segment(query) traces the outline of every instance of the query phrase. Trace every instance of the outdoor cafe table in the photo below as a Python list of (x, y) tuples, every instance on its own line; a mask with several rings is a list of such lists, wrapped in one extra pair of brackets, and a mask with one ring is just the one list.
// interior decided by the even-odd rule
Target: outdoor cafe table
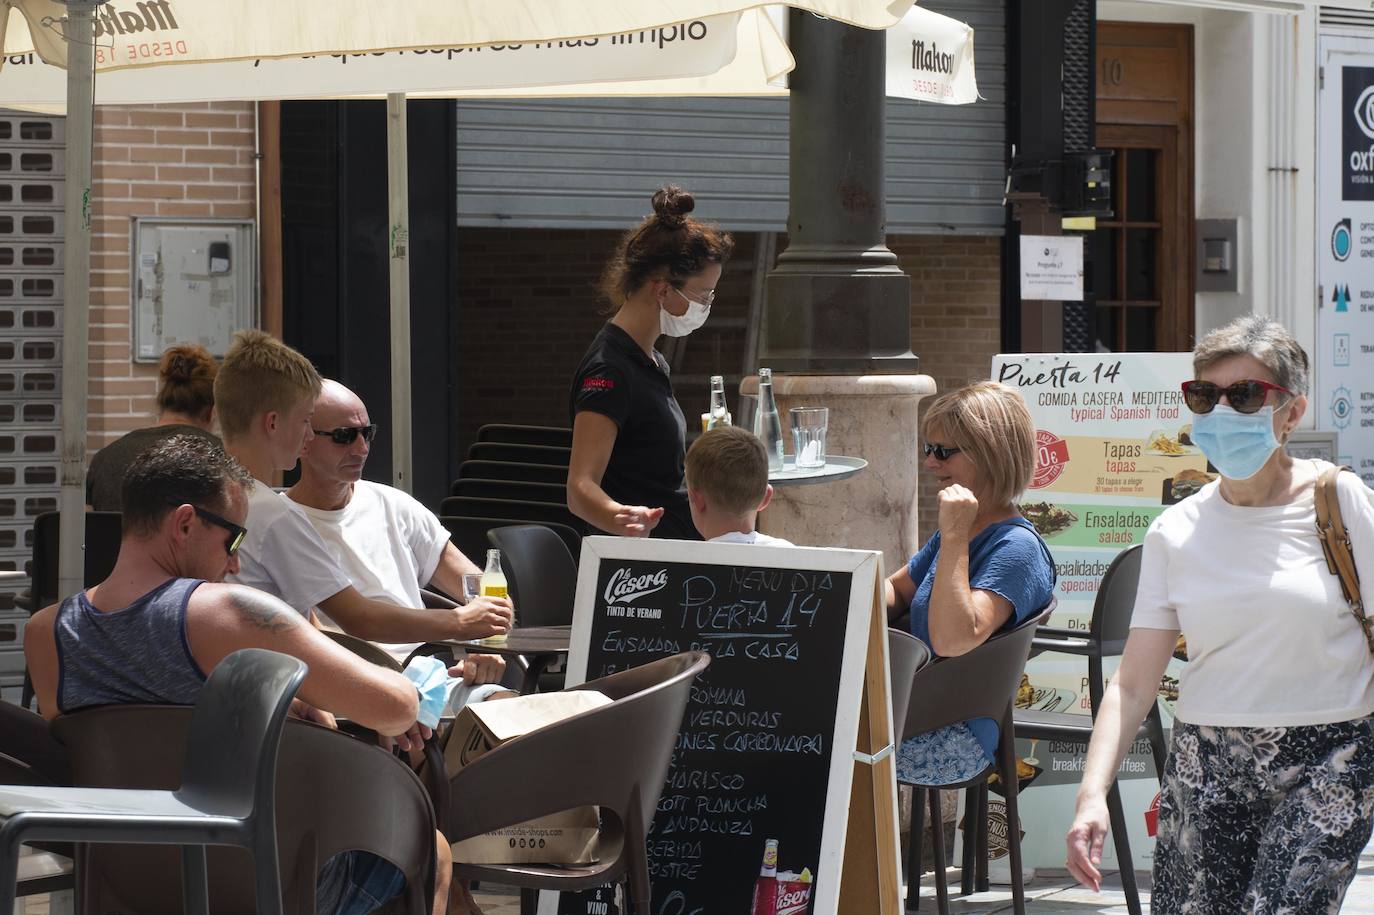
[(524, 672), (521, 690), (522, 696), (537, 692), (539, 677), (553, 661), (568, 654), (570, 645), (571, 625), (517, 628), (510, 631), (504, 642), (490, 642), (479, 640), (448, 641), (444, 643), (475, 653), (494, 654), (506, 657), (524, 656), (527, 660), (527, 666)]
[(794, 456), (786, 456), (782, 470), (770, 472), (768, 482), (775, 487), (819, 484), (839, 481), (853, 476), (868, 466), (868, 462), (863, 458), (834, 455), (827, 455), (823, 467), (797, 469)]

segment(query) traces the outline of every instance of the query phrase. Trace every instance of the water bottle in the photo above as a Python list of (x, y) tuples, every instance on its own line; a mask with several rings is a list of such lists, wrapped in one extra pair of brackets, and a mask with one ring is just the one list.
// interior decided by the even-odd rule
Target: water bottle
[(768, 456), (768, 466), (770, 474), (782, 471), (784, 462), (784, 448), (780, 418), (773, 392), (771, 368), (759, 368), (758, 404), (755, 416), (753, 432), (763, 443)]
[(718, 426), (731, 425), (732, 419), (726, 403), (723, 376), (715, 375), (710, 378), (711, 392), (710, 408), (707, 418), (704, 432)]

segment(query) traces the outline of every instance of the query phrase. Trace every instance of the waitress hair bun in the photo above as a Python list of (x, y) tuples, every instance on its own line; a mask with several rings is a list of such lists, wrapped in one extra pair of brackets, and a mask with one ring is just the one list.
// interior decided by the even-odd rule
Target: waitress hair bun
[(695, 202), (691, 193), (676, 185), (668, 185), (655, 192), (652, 198), (652, 205), (659, 222), (670, 228), (680, 228), (686, 221), (686, 216), (694, 210)]

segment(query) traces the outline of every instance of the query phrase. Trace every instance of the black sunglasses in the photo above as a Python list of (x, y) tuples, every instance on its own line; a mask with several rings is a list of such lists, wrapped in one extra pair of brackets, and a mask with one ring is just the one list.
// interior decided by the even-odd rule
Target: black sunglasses
[(230, 533), (230, 537), (225, 544), (227, 556), (232, 556), (239, 550), (248, 532), (245, 528), (199, 506), (189, 503), (168, 503), (178, 508), (181, 504), (190, 504), (197, 516), (206, 522), (222, 528)]
[(1224, 393), (1231, 408), (1242, 414), (1253, 414), (1263, 407), (1271, 390), (1295, 396), (1293, 392), (1280, 386), (1260, 380), (1242, 380), (1223, 388), (1213, 383), (1199, 380), (1190, 380), (1181, 385), (1186, 405), (1193, 414), (1207, 414), (1213, 410)]
[(958, 447), (950, 446), (946, 446), (930, 443), (925, 443), (922, 448), (924, 456), (928, 457), (933, 454), (937, 460), (943, 462), (949, 460), (954, 454), (961, 453), (962, 449)]
[(376, 436), (379, 427), (375, 424), (359, 427), (341, 427), (330, 430), (313, 430), (315, 435), (329, 437), (335, 443), (341, 445), (352, 445), (360, 435), (366, 443), (370, 444)]

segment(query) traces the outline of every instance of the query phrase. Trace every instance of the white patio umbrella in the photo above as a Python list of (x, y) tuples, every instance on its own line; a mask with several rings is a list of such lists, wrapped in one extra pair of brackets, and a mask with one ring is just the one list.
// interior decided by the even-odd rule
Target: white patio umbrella
[[(543, 43), (651, 30), (739, 12), (759, 5), (748, 0), (485, 0), (415, 0), (382, 4), (371, 0), (293, 0), (289, 3), (237, 0), (0, 0), (0, 28), (8, 34), (11, 8), (24, 16), (29, 40), (0, 33), (5, 55), (34, 52), (46, 62), (67, 68), (67, 165), (62, 405), (61, 514), (70, 519), (83, 514), (89, 306), (91, 129), (94, 73), (156, 66), (175, 82), (171, 66), (321, 55)], [(404, 94), (388, 92), (392, 327), (392, 400), (397, 484), (410, 488), (408, 221), (406, 199)], [(863, 28), (885, 29), (893, 25), (912, 7), (912, 0), (790, 0), (785, 4)], [(59, 564), (59, 593), (71, 593), (82, 588), (83, 524), (62, 524)]]

